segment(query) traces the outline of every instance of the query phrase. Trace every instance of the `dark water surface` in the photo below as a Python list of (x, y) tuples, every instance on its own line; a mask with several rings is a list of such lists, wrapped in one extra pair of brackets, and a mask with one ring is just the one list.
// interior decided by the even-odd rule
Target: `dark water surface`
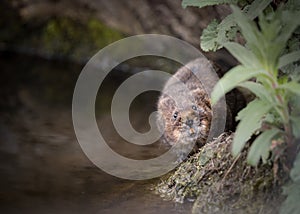
[[(0, 81), (0, 160), (0, 213), (147, 213), (190, 213), (191, 203), (178, 204), (168, 201), (164, 201), (150, 190), (152, 184), (156, 183), (159, 178), (145, 181), (137, 181), (123, 180), (106, 174), (91, 163), (82, 151), (76, 139), (73, 128), (71, 114), (71, 105), (74, 86), (83, 66), (61, 61), (50, 61), (38, 58), (8, 53), (0, 53), (1, 76)], [(102, 89), (101, 99), (97, 99), (96, 112), (100, 128), (112, 148), (126, 156), (144, 159), (158, 155), (163, 151), (158, 147), (134, 147), (125, 142), (118, 136), (113, 128), (109, 114), (110, 100), (114, 90), (128, 74), (121, 75), (112, 73), (108, 78)], [(147, 130), (147, 115), (155, 109), (155, 104), (158, 94), (149, 92), (137, 98), (130, 113), (131, 122), (136, 129), (142, 131)]]

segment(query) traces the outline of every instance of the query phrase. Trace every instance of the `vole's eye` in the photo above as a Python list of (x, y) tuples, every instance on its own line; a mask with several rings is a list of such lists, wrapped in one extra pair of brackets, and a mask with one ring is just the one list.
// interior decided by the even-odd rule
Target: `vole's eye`
[(193, 110), (197, 110), (197, 108), (194, 104), (192, 107)]
[(175, 112), (173, 115), (173, 119), (176, 119), (178, 116), (178, 112)]

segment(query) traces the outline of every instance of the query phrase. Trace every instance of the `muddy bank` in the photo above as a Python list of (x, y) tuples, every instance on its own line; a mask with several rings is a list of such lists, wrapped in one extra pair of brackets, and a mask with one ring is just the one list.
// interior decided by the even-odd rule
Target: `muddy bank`
[(283, 181), (283, 177), (279, 182), (274, 176), (271, 164), (260, 165), (256, 168), (250, 166), (246, 163), (247, 151), (245, 149), (240, 155), (235, 158), (232, 156), (230, 151), (234, 133), (224, 133), (215, 140), (207, 144), (183, 163), (173, 172), (166, 176), (155, 188), (156, 193), (169, 200), (181, 203), (188, 201), (193, 201), (193, 206), (192, 213), (277, 213), (284, 198), (281, 194), (282, 189), (279, 183)]

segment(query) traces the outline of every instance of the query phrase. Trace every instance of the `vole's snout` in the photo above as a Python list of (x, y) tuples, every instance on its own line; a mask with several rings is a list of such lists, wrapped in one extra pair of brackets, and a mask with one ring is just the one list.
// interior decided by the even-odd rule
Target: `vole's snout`
[(193, 120), (192, 119), (188, 119), (187, 118), (186, 123), (188, 126), (192, 126), (193, 124)]
[(181, 115), (181, 120), (183, 124), (184, 122), (187, 126), (192, 127), (194, 125), (194, 121), (197, 116), (193, 113), (195, 112), (189, 111), (183, 111)]

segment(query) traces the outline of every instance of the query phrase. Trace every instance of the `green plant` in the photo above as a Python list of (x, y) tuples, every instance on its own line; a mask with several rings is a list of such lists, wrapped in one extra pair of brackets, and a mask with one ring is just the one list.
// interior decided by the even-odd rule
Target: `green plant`
[[(259, 24), (249, 20), (238, 8), (232, 7), (234, 12), (233, 14), (243, 36), (246, 41), (245, 47), (235, 42), (227, 42), (223, 44), (230, 53), (239, 60), (241, 64), (229, 71), (219, 82), (216, 86), (212, 94), (212, 103), (216, 102), (220, 97), (235, 87), (245, 87), (256, 95), (256, 98), (251, 102), (238, 114), (237, 118), (240, 122), (237, 127), (232, 150), (234, 155), (239, 154), (246, 142), (255, 132), (259, 131), (260, 135), (256, 138), (251, 147), (248, 156), (249, 164), (256, 165), (261, 157), (264, 162), (268, 158), (272, 140), (284, 139), (288, 146), (292, 146), (295, 137), (299, 135), (297, 128), (300, 119), (292, 120), (292, 114), (296, 113), (289, 110), (291, 108), (297, 110), (292, 101), (295, 96), (300, 96), (300, 84), (296, 81), (290, 79), (288, 75), (279, 72), (280, 68), (300, 58), (300, 51), (289, 53), (282, 56), (288, 40), (291, 36), (296, 27), (300, 24), (298, 20), (299, 12), (278, 10), (275, 12), (259, 16)], [(246, 81), (253, 77), (256, 81)]]
[(289, 214), (299, 213), (300, 207), (300, 202), (299, 204), (300, 198), (300, 153), (298, 153), (297, 157), (294, 163), (294, 167), (292, 169), (290, 173), (291, 182), (287, 185), (284, 186), (283, 190), (283, 194), (287, 196), (285, 201), (284, 202), (281, 207), (280, 213)]
[[(232, 41), (236, 38), (237, 34), (237, 24), (232, 13), (220, 22), (216, 20), (213, 20), (202, 33), (200, 42), (201, 49), (205, 51), (215, 51), (223, 47), (224, 43), (229, 42), (227, 41)], [(253, 20), (264, 10), (269, 6), (272, 0), (256, 0), (252, 1), (242, 0), (183, 0), (182, 5), (184, 8), (188, 6), (195, 6), (200, 8), (211, 5), (228, 4), (234, 4), (238, 5), (243, 8), (243, 11), (246, 16)], [(252, 2), (249, 5), (248, 2)]]
[[(201, 37), (201, 48), (206, 51), (218, 49), (224, 47), (241, 63), (229, 71), (222, 77), (212, 92), (212, 102), (216, 103), (224, 94), (236, 87), (242, 87), (251, 91), (257, 97), (240, 111), (236, 119), (239, 121), (232, 146), (232, 155), (238, 155), (244, 147), (247, 142), (252, 136), (254, 140), (248, 153), (247, 160), (251, 165), (257, 165), (261, 159), (265, 163), (270, 160), (276, 161), (284, 155), (289, 159), (288, 165), (294, 161), (293, 167), (290, 172), (291, 184), (285, 187), (284, 192), (288, 197), (282, 206), (281, 213), (297, 213), (299, 205), (297, 201), (300, 197), (300, 158), (298, 152), (299, 146), (296, 141), (300, 139), (300, 81), (300, 42), (299, 17), (300, 1), (291, 0), (281, 5), (271, 5), (272, 0), (254, 0), (248, 5), (246, 1), (241, 0), (233, 1), (219, 1), (183, 0), (183, 6), (203, 6), (221, 3), (234, 3), (242, 8), (242, 11), (236, 6), (232, 6), (233, 13), (220, 22), (213, 20), (204, 31)], [(238, 37), (243, 41), (244, 45), (236, 42)], [(272, 159), (269, 158), (272, 147)]]

